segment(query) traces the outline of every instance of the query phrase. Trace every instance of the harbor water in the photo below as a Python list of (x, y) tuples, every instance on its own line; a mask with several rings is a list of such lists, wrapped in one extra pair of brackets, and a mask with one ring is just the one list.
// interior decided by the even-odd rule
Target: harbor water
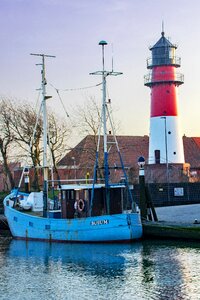
[(74, 300), (79, 299), (96, 299), (151, 300), (166, 299), (196, 300), (200, 299), (200, 287), (199, 283), (200, 277), (200, 244), (193, 242), (147, 240), (129, 244), (114, 244), (110, 245), (102, 244), (65, 244), (17, 241), (0, 235), (0, 299), (10, 300), (55, 299), (61, 300), (66, 299)]

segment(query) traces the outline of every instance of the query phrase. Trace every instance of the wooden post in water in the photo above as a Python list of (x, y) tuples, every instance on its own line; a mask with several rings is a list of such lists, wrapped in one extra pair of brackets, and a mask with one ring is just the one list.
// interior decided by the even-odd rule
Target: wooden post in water
[(157, 215), (151, 198), (149, 191), (145, 186), (145, 175), (144, 170), (145, 160), (142, 156), (138, 158), (139, 172), (139, 203), (141, 218), (142, 221), (144, 221), (148, 219), (150, 221), (155, 220), (153, 221), (158, 221)]

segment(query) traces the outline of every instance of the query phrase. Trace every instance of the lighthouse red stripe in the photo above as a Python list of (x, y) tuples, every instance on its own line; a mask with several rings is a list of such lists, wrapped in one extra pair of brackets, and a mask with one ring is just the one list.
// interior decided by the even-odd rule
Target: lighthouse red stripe
[(176, 116), (178, 115), (177, 102), (177, 97), (176, 86), (172, 84), (164, 84), (160, 85), (154, 86), (151, 92), (152, 93), (151, 98), (151, 117), (164, 116), (162, 115), (169, 116)]
[(174, 66), (158, 66), (160, 67), (155, 67), (152, 71), (152, 78), (154, 82), (158, 82), (153, 87), (152, 85), (151, 94), (151, 117), (163, 116), (176, 116), (178, 115), (177, 106), (177, 88), (175, 84), (173, 81), (175, 78), (175, 70)]

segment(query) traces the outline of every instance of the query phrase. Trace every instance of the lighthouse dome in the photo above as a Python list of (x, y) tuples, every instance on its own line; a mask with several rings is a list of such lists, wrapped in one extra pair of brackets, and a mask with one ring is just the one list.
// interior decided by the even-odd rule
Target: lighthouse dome
[(167, 65), (174, 65), (179, 66), (179, 64), (175, 56), (175, 51), (177, 47), (177, 46), (173, 44), (164, 36), (164, 32), (162, 32), (162, 36), (161, 37), (154, 46), (153, 45), (150, 49), (152, 52), (152, 59), (151, 64), (152, 62), (151, 68), (152, 66)]
[(164, 32), (162, 32), (161, 35), (162, 35), (160, 39), (158, 40), (154, 46), (149, 49), (152, 50), (156, 48), (167, 47), (175, 48), (176, 50), (177, 46), (173, 44), (164, 36)]

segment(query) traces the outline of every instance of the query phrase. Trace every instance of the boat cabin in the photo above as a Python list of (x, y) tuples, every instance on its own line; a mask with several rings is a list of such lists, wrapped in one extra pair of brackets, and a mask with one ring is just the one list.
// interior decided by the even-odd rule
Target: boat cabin
[[(109, 210), (109, 214), (119, 214), (126, 210), (131, 209), (130, 203), (128, 200), (128, 191), (124, 184), (116, 185), (111, 185), (107, 191), (104, 184), (95, 184), (94, 189), (92, 184), (78, 185), (80, 184), (74, 185), (76, 184), (71, 185), (67, 184), (68, 185), (61, 185), (61, 218), (71, 219), (76, 218), (82, 218), (90, 216), (98, 216), (107, 214)], [(90, 207), (92, 198), (93, 198), (92, 205), (92, 210)], [(110, 199), (106, 202), (106, 197)], [(108, 196), (106, 196), (106, 192), (109, 193)], [(93, 197), (91, 196), (93, 192)]]

